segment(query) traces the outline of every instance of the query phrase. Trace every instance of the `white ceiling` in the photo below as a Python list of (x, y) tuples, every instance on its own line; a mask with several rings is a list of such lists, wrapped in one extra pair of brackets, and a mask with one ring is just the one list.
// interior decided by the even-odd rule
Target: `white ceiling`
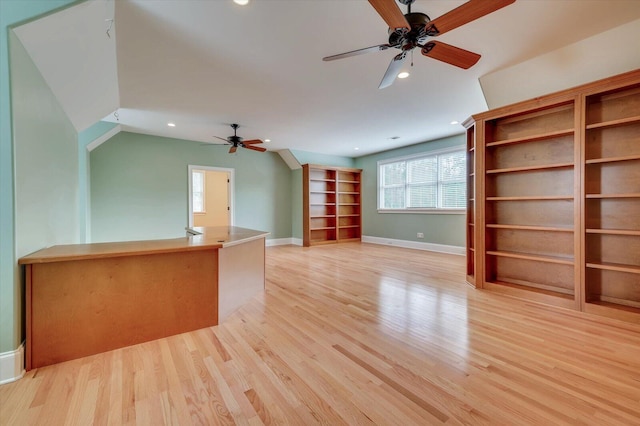
[[(389, 50), (323, 63), (322, 57), (387, 42), (387, 26), (365, 0), (251, 0), (248, 6), (238, 6), (230, 0), (119, 0), (115, 2), (115, 27), (111, 32), (117, 45), (118, 119), (124, 130), (212, 143), (215, 135), (224, 137), (233, 133), (227, 124), (240, 123), (239, 135), (247, 139), (272, 139), (266, 146), (270, 150), (291, 149), (353, 157), (463, 132), (462, 126), (449, 124), (488, 109), (479, 81), (480, 77), (502, 70), (640, 18), (640, 0), (523, 0), (441, 36), (439, 40), (483, 55), (478, 63), (467, 71), (422, 56), (417, 48), (410, 77), (382, 90), (376, 88), (396, 50)], [(433, 19), (464, 3), (457, 0), (416, 0), (411, 11), (426, 13)], [(638, 50), (638, 40), (619, 40), (622, 45)], [(94, 24), (104, 33), (105, 22), (102, 16)], [(90, 43), (90, 37), (85, 40), (75, 31), (76, 43)], [(115, 121), (111, 113), (105, 119)], [(545, 78), (532, 75), (525, 78)]]

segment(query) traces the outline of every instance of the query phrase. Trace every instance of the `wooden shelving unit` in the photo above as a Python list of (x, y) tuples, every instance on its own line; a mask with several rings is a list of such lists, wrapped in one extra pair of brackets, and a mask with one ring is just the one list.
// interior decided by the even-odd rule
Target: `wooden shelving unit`
[(466, 188), (467, 200), (466, 231), (466, 271), (467, 281), (471, 286), (476, 286), (475, 273), (475, 262), (476, 258), (475, 253), (475, 215), (473, 214), (475, 210), (475, 199), (476, 195), (475, 186), (475, 169), (476, 165), (475, 156), (476, 145), (475, 138), (475, 126), (473, 122), (466, 122), (462, 124), (467, 127), (466, 150), (467, 184)]
[(467, 189), (470, 194), (467, 217), (467, 280), (476, 286), (518, 297), (636, 322), (640, 322), (640, 70), (561, 92), (473, 116), (466, 122), (469, 180)]
[(613, 310), (617, 316), (628, 316), (634, 313), (640, 314), (640, 82), (627, 86), (585, 95), (584, 204), (585, 230), (585, 278), (584, 309), (589, 312), (609, 314)]
[(307, 247), (313, 245), (359, 240), (361, 236), (361, 169), (356, 169), (304, 164), (303, 172), (303, 245)]
[(485, 281), (511, 294), (538, 292), (537, 297), (562, 306), (568, 306), (578, 303), (576, 297), (577, 277), (575, 264), (576, 242), (576, 212), (572, 205), (578, 194), (574, 187), (576, 146), (574, 126), (575, 106), (573, 99), (542, 106), (531, 111), (521, 111), (488, 119), (484, 122), (485, 164), (485, 196), (484, 200), (485, 218)]

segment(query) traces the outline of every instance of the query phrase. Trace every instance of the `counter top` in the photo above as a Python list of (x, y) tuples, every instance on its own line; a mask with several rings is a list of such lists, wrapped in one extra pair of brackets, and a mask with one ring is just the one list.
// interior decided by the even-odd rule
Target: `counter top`
[(219, 249), (266, 237), (270, 233), (239, 227), (223, 226), (219, 227), (202, 227), (188, 228), (189, 236), (180, 238), (153, 240), (83, 244), (59, 245), (43, 249), (23, 257), (19, 259), (18, 264), (24, 264), (45, 263), (76, 260), (151, 254), (157, 253), (212, 249)]

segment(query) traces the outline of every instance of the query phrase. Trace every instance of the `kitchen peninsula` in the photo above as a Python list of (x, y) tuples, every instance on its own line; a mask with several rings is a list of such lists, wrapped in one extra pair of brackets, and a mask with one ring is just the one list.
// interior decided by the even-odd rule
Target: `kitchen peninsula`
[(158, 240), (68, 245), (55, 246), (38, 251), (20, 259), (19, 264), (24, 266), (26, 290), (26, 366), (27, 370), (202, 328), (216, 325), (253, 296), (263, 291), (265, 283), (265, 239), (268, 233), (237, 227), (188, 228), (188, 237)]

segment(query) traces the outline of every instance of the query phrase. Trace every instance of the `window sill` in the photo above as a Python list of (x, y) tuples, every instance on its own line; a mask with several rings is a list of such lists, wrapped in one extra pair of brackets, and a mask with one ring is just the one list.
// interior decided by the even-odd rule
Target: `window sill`
[(378, 209), (377, 212), (385, 214), (390, 213), (394, 214), (398, 213), (403, 214), (465, 214), (467, 209)]

